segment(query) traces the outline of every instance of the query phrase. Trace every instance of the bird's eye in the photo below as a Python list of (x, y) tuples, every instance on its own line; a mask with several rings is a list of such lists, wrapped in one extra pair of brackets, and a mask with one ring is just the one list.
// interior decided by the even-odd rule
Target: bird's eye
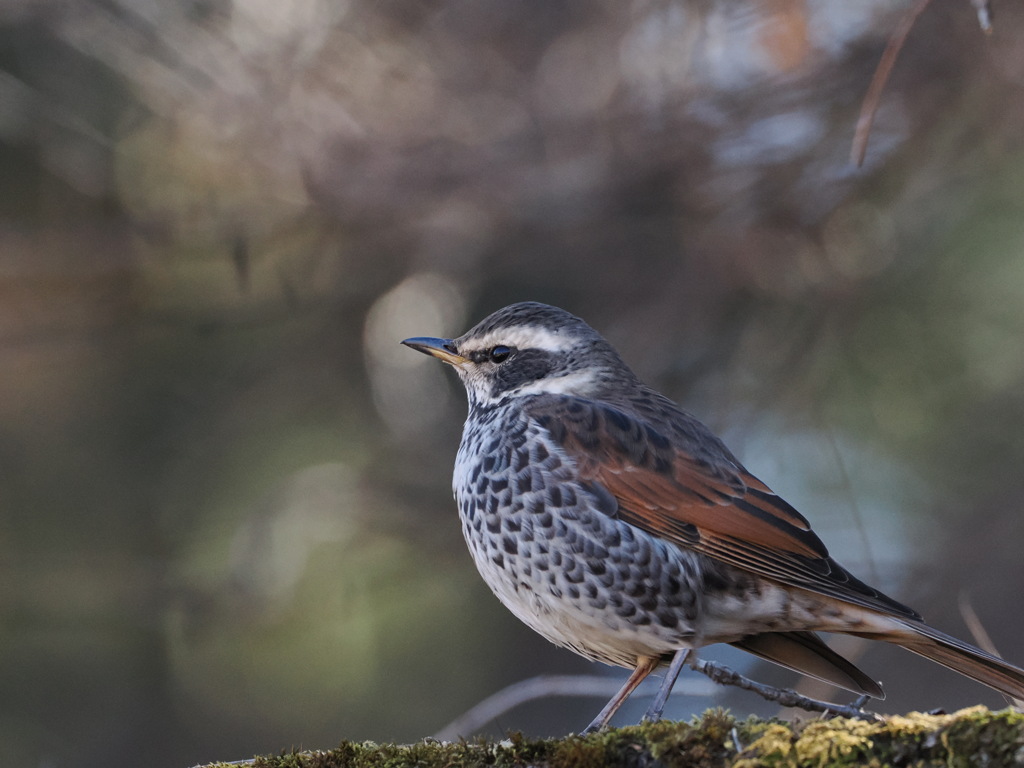
[(490, 350), (489, 357), (490, 361), (497, 364), (504, 362), (511, 355), (511, 350), (509, 347), (502, 345), (497, 345)]

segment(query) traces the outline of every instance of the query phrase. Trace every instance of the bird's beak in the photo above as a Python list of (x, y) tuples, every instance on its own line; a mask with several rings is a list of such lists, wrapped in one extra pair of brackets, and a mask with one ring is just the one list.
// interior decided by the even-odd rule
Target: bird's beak
[(468, 362), (468, 358), (459, 355), (452, 340), (448, 339), (427, 337), (415, 337), (402, 340), (402, 344), (429, 355), (452, 365), (458, 365)]

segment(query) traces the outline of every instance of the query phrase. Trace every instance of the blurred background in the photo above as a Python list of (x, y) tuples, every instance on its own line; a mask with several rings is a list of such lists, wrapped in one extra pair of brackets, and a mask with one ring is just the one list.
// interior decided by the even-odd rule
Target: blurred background
[[(708, 422), (755, 473), (808, 515), (835, 555), (858, 575), (919, 608), (933, 624), (970, 640), (960, 603), (973, 607), (998, 650), (1024, 663), (1024, 514), (1024, 5), (997, 1), (994, 34), (986, 37), (966, 0), (935, 0), (914, 26), (882, 98), (863, 170), (848, 162), (857, 113), (888, 36), (910, 4), (891, 0), (641, 0), (630, 2), (451, 0), (3, 0), (0, 9), (0, 679), (0, 762), (15, 767), (183, 766), (293, 748), (330, 748), (342, 739), (418, 740), (504, 686), (538, 674), (619, 674), (554, 648), (516, 622), (478, 579), (462, 540), (449, 483), (466, 403), (452, 373), (397, 343), (410, 335), (454, 335), (508, 302), (531, 299), (563, 305), (606, 334), (641, 376)], [(882, 712), (1004, 704), (998, 695), (901, 650), (840, 641), (837, 645), (887, 686)], [(559, 697), (525, 704), (483, 727), (482, 733), (564, 734), (587, 723), (603, 700)], [(667, 715), (681, 718), (715, 704), (770, 716), (778, 711), (748, 693), (723, 690), (673, 699)], [(849, 697), (712, 648), (706, 653), (763, 680), (842, 701)], [(647, 702), (638, 699), (617, 720), (636, 721)]]

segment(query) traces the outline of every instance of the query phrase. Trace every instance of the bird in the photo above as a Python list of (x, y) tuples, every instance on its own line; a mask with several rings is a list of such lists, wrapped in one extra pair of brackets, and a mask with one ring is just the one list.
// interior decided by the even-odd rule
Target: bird
[(863, 582), (836, 561), (802, 514), (753, 475), (710, 429), (671, 400), (640, 381), (609, 342), (583, 320), (565, 310), (537, 302), (519, 302), (496, 311), (458, 338), (414, 337), (400, 343), (452, 366), (467, 391), (468, 412), (454, 466), (453, 488), (464, 537), (480, 575), (500, 601), (524, 623), (550, 641), (588, 659), (633, 670), (628, 679), (583, 732), (600, 730), (646, 676), (668, 664), (667, 676), (644, 719), (658, 720), (679, 670), (697, 649), (720, 642), (862, 696), (885, 698), (881, 685), (822, 641), (819, 631), (886, 641), (930, 659), (1017, 700), (1024, 699), (1024, 670), (926, 624), (919, 613)]

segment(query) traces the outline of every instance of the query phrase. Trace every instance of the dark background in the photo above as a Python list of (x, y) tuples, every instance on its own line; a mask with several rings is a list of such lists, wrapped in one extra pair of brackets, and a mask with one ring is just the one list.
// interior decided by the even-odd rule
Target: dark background
[[(936, 0), (915, 25), (882, 98), (864, 169), (847, 161), (860, 101), (904, 5), (881, 0), (475, 1), (266, 0), (8, 0), (0, 5), (0, 763), (13, 766), (179, 766), (294, 748), (329, 748), (343, 738), (408, 741), (428, 735), (501, 686), (541, 673), (603, 672), (533, 635), (499, 605), (471, 568), (450, 495), (450, 474), (465, 408), (461, 386), (440, 365), (397, 345), (406, 336), (456, 334), (498, 307), (524, 298), (556, 303), (584, 317), (612, 341), (641, 376), (708, 422), (755, 472), (809, 516), (836, 556), (860, 576), (919, 608), (933, 624), (969, 639), (957, 602), (965, 596), (1005, 656), (1022, 663), (1024, 439), (1024, 5), (997, 1), (994, 35), (984, 36), (966, 0)], [(846, 642), (839, 645), (888, 687), (882, 712), (1004, 704), (995, 693), (897, 649)], [(601, 700), (558, 697), (519, 707), (484, 730), (561, 735), (588, 722)], [(777, 711), (750, 695), (725, 690), (672, 700), (673, 718), (721, 704), (739, 713)], [(796, 684), (792, 676), (710, 649), (707, 653), (771, 683)], [(619, 719), (636, 720), (646, 702), (638, 700)], [(846, 697), (802, 682), (808, 694)]]

